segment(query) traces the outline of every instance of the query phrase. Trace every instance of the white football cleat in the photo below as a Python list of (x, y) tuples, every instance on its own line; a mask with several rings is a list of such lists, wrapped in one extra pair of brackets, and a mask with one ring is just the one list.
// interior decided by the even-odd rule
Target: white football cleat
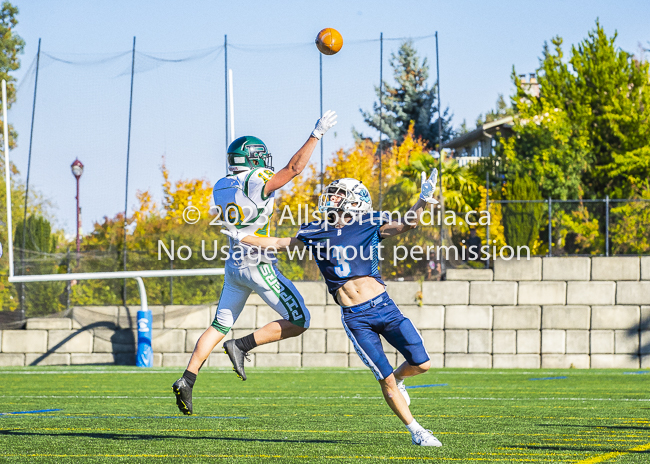
[(412, 443), (419, 446), (426, 446), (441, 447), (442, 443), (434, 436), (430, 430), (421, 429), (412, 434)]
[(402, 394), (406, 402), (407, 406), (410, 406), (410, 397), (408, 393), (404, 384), (404, 380), (402, 380), (397, 382), (397, 385), (399, 390)]

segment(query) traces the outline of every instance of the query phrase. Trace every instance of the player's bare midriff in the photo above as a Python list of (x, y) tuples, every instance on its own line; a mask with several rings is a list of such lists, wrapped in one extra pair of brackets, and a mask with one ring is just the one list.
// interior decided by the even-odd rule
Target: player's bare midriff
[(343, 306), (354, 306), (365, 302), (376, 297), (385, 291), (385, 287), (374, 278), (369, 276), (362, 276), (360, 277), (355, 277), (347, 281), (337, 292), (337, 301)]

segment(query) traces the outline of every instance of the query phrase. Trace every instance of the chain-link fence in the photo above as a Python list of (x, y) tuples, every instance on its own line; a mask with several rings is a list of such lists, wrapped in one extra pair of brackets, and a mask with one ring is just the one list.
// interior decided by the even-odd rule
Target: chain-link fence
[(502, 245), (516, 246), (529, 246), (532, 255), (543, 256), (601, 256), (644, 255), (650, 254), (650, 200), (644, 199), (604, 199), (565, 200), (502, 200), (490, 201), (490, 215), (493, 223), (490, 227), (492, 244), (495, 240)]

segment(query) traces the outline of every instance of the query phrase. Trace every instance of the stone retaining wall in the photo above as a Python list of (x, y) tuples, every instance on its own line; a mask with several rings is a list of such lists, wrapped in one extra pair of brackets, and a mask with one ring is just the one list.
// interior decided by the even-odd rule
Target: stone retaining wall
[[(534, 258), (529, 261), (497, 261), (493, 270), (448, 270), (446, 282), (388, 282), (388, 292), (420, 331), (435, 367), (530, 368), (650, 368), (650, 257)], [(0, 330), (0, 365), (133, 364), (137, 335), (134, 329), (137, 307), (75, 307), (70, 318), (50, 318), (28, 319), (25, 330)], [(326, 367), (362, 367), (341, 325), (339, 310), (322, 282), (298, 282), (297, 286), (311, 311), (311, 328), (302, 336), (259, 347), (251, 355), (255, 366)], [(154, 366), (186, 366), (197, 338), (212, 321), (216, 305), (202, 306), (152, 306)], [(277, 315), (256, 295), (252, 295), (235, 326), (226, 338), (239, 337), (276, 319)], [(208, 359), (208, 366), (231, 366), (219, 345)], [(384, 344), (389, 359), (397, 365), (403, 358), (390, 345)]]

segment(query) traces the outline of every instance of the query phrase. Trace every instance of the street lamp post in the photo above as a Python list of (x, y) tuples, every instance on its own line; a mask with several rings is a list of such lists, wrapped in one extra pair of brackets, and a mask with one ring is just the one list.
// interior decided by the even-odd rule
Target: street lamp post
[(76, 242), (77, 260), (77, 264), (79, 263), (80, 243), (80, 217), (79, 194), (79, 182), (80, 178), (83, 173), (84, 165), (77, 159), (75, 159), (71, 166), (72, 173), (76, 179), (76, 220)]

